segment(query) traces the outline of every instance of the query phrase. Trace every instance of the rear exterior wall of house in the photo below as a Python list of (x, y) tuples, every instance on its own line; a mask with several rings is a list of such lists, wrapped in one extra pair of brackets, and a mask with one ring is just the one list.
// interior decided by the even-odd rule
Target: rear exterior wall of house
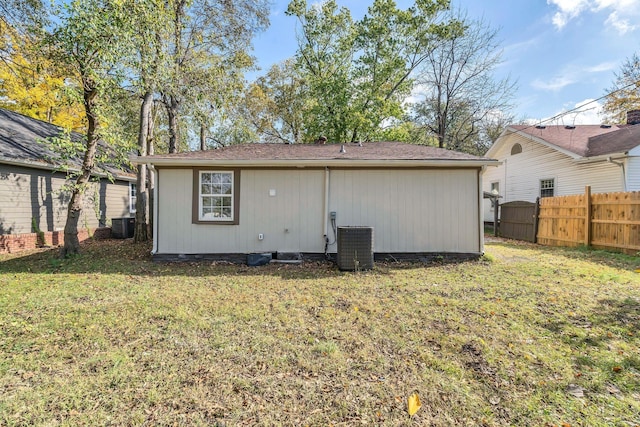
[[(479, 172), (477, 168), (441, 169), (357, 169), (347, 168), (331, 169), (327, 173), (324, 168), (292, 169), (245, 169), (235, 172), (240, 174), (238, 221), (237, 225), (192, 223), (194, 172), (187, 168), (159, 168), (158, 184), (157, 254), (236, 254), (262, 252), (288, 252), (323, 253), (325, 249), (325, 233), (331, 242), (327, 252), (336, 252), (335, 236), (329, 218), (329, 212), (336, 212), (336, 226), (365, 226), (374, 228), (374, 251), (378, 253), (403, 253), (426, 252), (481, 253), (479, 206)], [(329, 182), (328, 194), (324, 187)]]

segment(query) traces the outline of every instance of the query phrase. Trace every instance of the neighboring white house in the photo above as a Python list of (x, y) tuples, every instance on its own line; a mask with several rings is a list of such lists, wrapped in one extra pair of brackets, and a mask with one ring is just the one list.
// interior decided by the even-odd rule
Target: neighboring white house
[(481, 170), (496, 161), (432, 147), (390, 142), (357, 144), (244, 144), (213, 150), (136, 158), (133, 162), (150, 164), (157, 173), (155, 205), (154, 254), (156, 259), (212, 258), (251, 253), (295, 252), (314, 257), (336, 252), (334, 226), (373, 226), (374, 251), (378, 257), (382, 254), (482, 254), (483, 248)]
[[(640, 190), (640, 123), (640, 111), (628, 112), (628, 125), (592, 125), (558, 126), (515, 125), (507, 127), (484, 156), (501, 161), (498, 167), (487, 168), (483, 175), (483, 189), (488, 192), (495, 191), (501, 196), (500, 203), (515, 201), (534, 201), (539, 197), (571, 195), (584, 193), (585, 186), (590, 185), (592, 193), (635, 191)], [(484, 221), (493, 221), (494, 213), (490, 200), (484, 200)]]

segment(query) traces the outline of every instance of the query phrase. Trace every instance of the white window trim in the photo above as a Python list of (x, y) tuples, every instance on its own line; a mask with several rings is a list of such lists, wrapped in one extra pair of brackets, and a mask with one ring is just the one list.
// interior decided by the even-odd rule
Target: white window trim
[[(539, 180), (539, 196), (540, 198), (547, 197), (555, 197), (557, 194), (557, 180), (554, 178), (545, 178)], [(542, 193), (543, 190), (542, 185), (543, 181), (552, 181), (553, 185), (553, 195), (551, 196), (543, 196)]]
[[(224, 170), (200, 170), (198, 173), (198, 221), (207, 222), (223, 222), (227, 223), (235, 220), (235, 216), (236, 214), (234, 206), (235, 200), (235, 180), (234, 171)], [(231, 177), (231, 192), (230, 196), (220, 195), (221, 196), (229, 197), (231, 201), (231, 217), (222, 217), (218, 218), (212, 217), (204, 217), (202, 213), (203, 209), (203, 203), (202, 205), (203, 196), (201, 192), (202, 188), (202, 175), (205, 174), (229, 174)]]
[[(136, 213), (136, 209), (137, 191), (137, 183), (133, 182), (129, 182), (129, 213), (133, 214)], [(135, 199), (132, 194), (132, 190), (133, 186), (136, 186), (136, 194)]]

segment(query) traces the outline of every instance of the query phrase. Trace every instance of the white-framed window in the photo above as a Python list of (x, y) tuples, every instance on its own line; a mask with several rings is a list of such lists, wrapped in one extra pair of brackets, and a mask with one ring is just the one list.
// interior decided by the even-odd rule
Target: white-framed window
[(198, 174), (199, 178), (198, 201), (198, 221), (225, 222), (230, 222), (234, 220), (236, 214), (234, 211), (234, 171), (222, 171), (200, 170)]
[(136, 213), (137, 188), (137, 184), (130, 181), (129, 186), (129, 212), (132, 213)]
[(540, 180), (540, 196), (541, 198), (548, 197), (554, 197), (555, 193), (555, 179), (551, 178), (552, 179), (546, 179)]

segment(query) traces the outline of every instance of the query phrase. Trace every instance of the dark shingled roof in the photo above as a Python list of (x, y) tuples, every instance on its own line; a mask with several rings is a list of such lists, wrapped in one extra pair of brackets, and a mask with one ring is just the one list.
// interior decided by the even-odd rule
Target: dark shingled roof
[[(299, 160), (464, 160), (490, 160), (485, 158), (429, 146), (411, 144), (396, 142), (368, 142), (360, 144), (292, 144), (270, 143), (251, 143), (234, 145), (224, 148), (201, 151), (196, 151), (164, 155), (149, 156), (147, 160), (160, 159), (211, 160), (290, 160), (294, 161)], [(341, 153), (342, 145), (345, 152)]]
[[(30, 167), (49, 169), (55, 169), (60, 167), (59, 156), (56, 152), (52, 150), (46, 142), (48, 138), (60, 137), (64, 130), (60, 127), (40, 120), (34, 119), (6, 109), (0, 109), (0, 163), (7, 163), (18, 164)], [(108, 167), (104, 167), (115, 176), (131, 178), (135, 174)], [(81, 168), (81, 160), (77, 159), (66, 165), (77, 170)], [(75, 141), (81, 140), (82, 135), (71, 132), (71, 139)], [(97, 168), (96, 173), (104, 173), (104, 171)]]
[(600, 125), (552, 126), (537, 127), (528, 125), (514, 125), (510, 127), (522, 133), (544, 140), (550, 144), (575, 154), (581, 157), (590, 157), (609, 154), (625, 152), (636, 146), (640, 145), (640, 125), (620, 125), (604, 126)]

